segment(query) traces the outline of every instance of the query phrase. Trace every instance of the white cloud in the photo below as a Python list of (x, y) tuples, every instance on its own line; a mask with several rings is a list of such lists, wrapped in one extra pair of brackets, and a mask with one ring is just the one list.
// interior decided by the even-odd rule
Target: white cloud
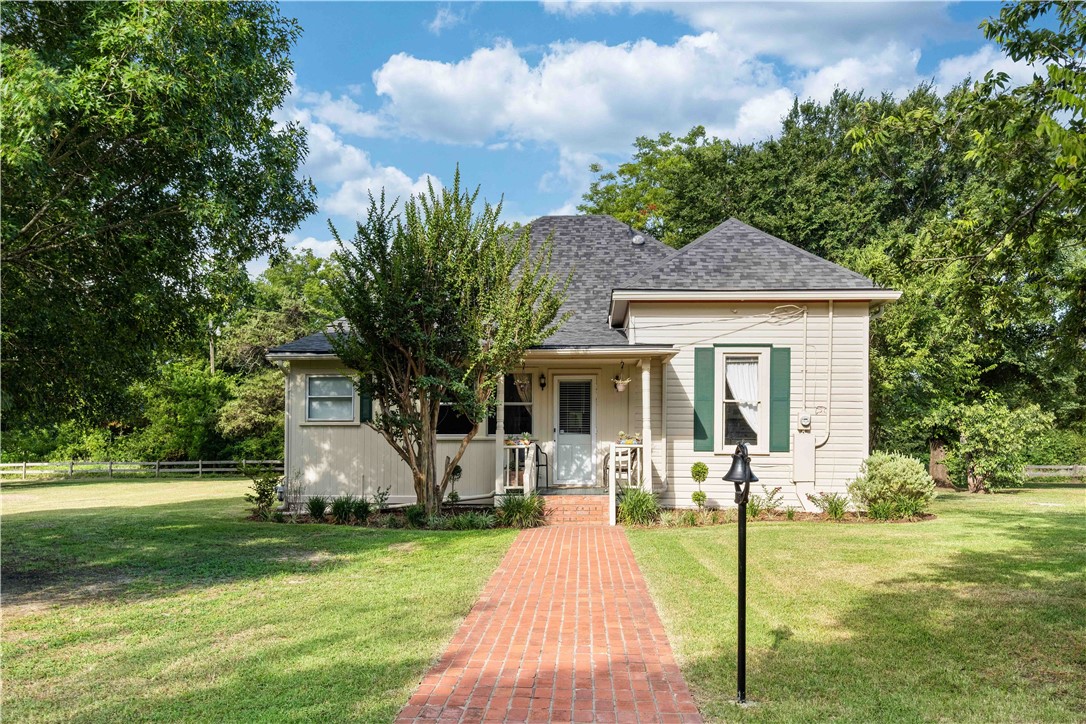
[(338, 249), (338, 244), (334, 239), (320, 240), (312, 236), (308, 236), (292, 246), (293, 249), (308, 249), (312, 251), (315, 256), (325, 258)]
[(939, 63), (935, 76), (935, 81), (940, 92), (946, 93), (968, 76), (975, 81), (982, 80), (988, 71), (1005, 72), (1010, 76), (1010, 87), (1026, 84), (1031, 81), (1035, 70), (1034, 66), (1021, 61), (1015, 61), (1002, 53), (996, 46), (989, 44), (982, 47), (973, 53), (946, 58)]
[(768, 2), (750, 3), (716, 2), (570, 2), (547, 0), (543, 4), (547, 11), (573, 17), (594, 12), (614, 13), (623, 8), (631, 13), (663, 12), (672, 14), (697, 30), (716, 32), (729, 47), (748, 55), (778, 57), (790, 64), (808, 69), (815, 68), (849, 57), (875, 54), (892, 42), (916, 46), (925, 38), (946, 36), (955, 28), (946, 2), (893, 3), (853, 2), (814, 3), (806, 2)]
[(683, 37), (669, 46), (645, 39), (613, 46), (598, 42), (566, 42), (551, 44), (533, 67), (513, 45), (504, 41), (455, 62), (426, 60), (400, 53), (374, 73), (376, 92), (387, 99), (386, 112), (404, 132), (429, 140), (467, 144), (499, 143), (507, 140), (552, 143), (572, 153), (613, 153), (627, 150), (635, 135), (687, 129), (696, 123), (728, 125), (741, 104), (757, 91), (781, 87), (770, 66), (729, 51), (712, 32)]
[(411, 197), (427, 190), (428, 181), (432, 181), (436, 189), (441, 187), (439, 178), (426, 173), (414, 180), (398, 168), (378, 165), (371, 168), (369, 172), (344, 182), (329, 196), (321, 199), (321, 208), (327, 213), (344, 216), (354, 219), (360, 219), (364, 217), (369, 205), (369, 194), (378, 200), (383, 189), (388, 207), (398, 200), (397, 210), (401, 210)]
[[(426, 189), (428, 178), (438, 185), (441, 181), (426, 172), (414, 178), (399, 168), (375, 162), (367, 151), (344, 140), (338, 129), (349, 129), (358, 106), (344, 96), (334, 100), (328, 93), (318, 94), (296, 87), (285, 104), (277, 113), (278, 122), (294, 121), (306, 128), (309, 152), (302, 172), (313, 178), (319, 189), (319, 217), (340, 216), (352, 220), (362, 218), (368, 207), (368, 193), (378, 197), (383, 189), (389, 205), (398, 198), (402, 204), (411, 195)], [(297, 245), (311, 244), (310, 249), (326, 248), (329, 243), (309, 236)]]
[(870, 96), (888, 90), (900, 96), (906, 94), (920, 82), (916, 70), (921, 51), (894, 43), (875, 55), (849, 57), (808, 73), (801, 77), (799, 84), (801, 98), (825, 102), (831, 97), (835, 89), (840, 88), (853, 92), (864, 91)]
[(457, 12), (453, 10), (451, 5), (447, 4), (438, 8), (434, 17), (427, 25), (427, 29), (435, 35), (439, 35), (445, 30), (460, 24), (465, 20), (465, 11)]

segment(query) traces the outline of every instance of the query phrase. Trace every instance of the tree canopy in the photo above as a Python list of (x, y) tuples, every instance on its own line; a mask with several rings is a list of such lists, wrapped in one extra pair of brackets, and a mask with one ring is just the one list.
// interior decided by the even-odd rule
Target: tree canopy
[(1012, 58), (1037, 64), (1032, 82), (1012, 88), (1006, 75), (990, 73), (983, 79), (967, 79), (942, 97), (926, 84), (899, 100), (887, 95), (871, 98), (839, 89), (827, 103), (796, 100), (776, 137), (752, 145), (711, 138), (698, 126), (684, 137), (637, 138), (633, 159), (609, 173), (595, 166), (597, 175), (580, 208), (587, 212), (611, 214), (680, 247), (732, 215), (869, 276), (884, 286), (903, 290), (902, 299), (888, 307), (872, 324), (872, 444), (879, 448), (915, 452), (962, 437), (961, 411), (987, 405), (994, 413), (1038, 403), (1060, 428), (1086, 432), (1086, 219), (1083, 209), (1082, 167), (1086, 102), (1086, 16), (1080, 3), (1024, 3), (1008, 5), (982, 27)]
[[(478, 187), (472, 193), (461, 188), (458, 169), (452, 187), (428, 191), (407, 202), (401, 219), (382, 197), (379, 202), (371, 197), (366, 220), (358, 222), (355, 237), (345, 242), (332, 226), (340, 250), (334, 255), (344, 273), (330, 285), (345, 322), (329, 339), (339, 358), (356, 373), (359, 392), (376, 404), (369, 424), (386, 439), (412, 471), (417, 499), (431, 514), (440, 506), (452, 474), (483, 421), (495, 405), (497, 390), (506, 373), (522, 362), (526, 351), (554, 332), (565, 288), (549, 274), (550, 246), (532, 250), (528, 229), (514, 229), (500, 222), (501, 205), (486, 204), (477, 212)], [(444, 404), (473, 423), (456, 452), (443, 463), (436, 459), (437, 422)]]
[(214, 310), (221, 285), (236, 284), (246, 262), (258, 256), (282, 252), (284, 235), (315, 209), (313, 184), (295, 175), (306, 153), (304, 130), (294, 125), (278, 126), (271, 116), (289, 90), (292, 69), (289, 52), (301, 30), (269, 2), (4, 3), (0, 9), (3, 78), (0, 82), (0, 140), (4, 305), (3, 328), (3, 411), (6, 422), (90, 419), (119, 412), (129, 383), (148, 374), (168, 350), (195, 334)]

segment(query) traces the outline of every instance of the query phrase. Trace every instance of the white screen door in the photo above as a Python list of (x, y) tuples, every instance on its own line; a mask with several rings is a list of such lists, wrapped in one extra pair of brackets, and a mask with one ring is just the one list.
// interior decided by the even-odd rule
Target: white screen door
[(556, 473), (556, 483), (566, 485), (594, 485), (594, 433), (593, 382), (591, 378), (577, 379), (557, 379), (557, 386)]

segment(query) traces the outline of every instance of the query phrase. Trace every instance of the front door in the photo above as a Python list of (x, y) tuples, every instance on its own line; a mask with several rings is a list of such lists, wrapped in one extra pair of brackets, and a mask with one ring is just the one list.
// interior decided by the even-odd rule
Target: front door
[(556, 483), (560, 485), (595, 485), (595, 439), (594, 381), (591, 377), (567, 378), (556, 378), (557, 398), (556, 459), (555, 463)]

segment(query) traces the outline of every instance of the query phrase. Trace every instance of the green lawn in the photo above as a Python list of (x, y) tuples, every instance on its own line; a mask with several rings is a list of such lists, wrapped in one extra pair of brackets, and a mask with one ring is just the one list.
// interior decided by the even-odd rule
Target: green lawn
[(390, 721), (464, 616), (515, 535), (512, 531), (462, 532), (373, 531), (346, 527), (256, 524), (244, 520), (244, 481), (165, 481), (6, 483), (2, 487), (3, 625), (3, 713), (5, 721), (50, 720), (114, 721), (135, 720), (246, 721), (274, 720)]
[(944, 492), (935, 505), (936, 520), (905, 524), (754, 523), (748, 528), (748, 694), (758, 705), (742, 710), (735, 707), (736, 525), (696, 529), (631, 529), (630, 539), (702, 712), (711, 720), (977, 721), (1086, 721), (1086, 486), (1045, 482), (1024, 490), (984, 496)]

